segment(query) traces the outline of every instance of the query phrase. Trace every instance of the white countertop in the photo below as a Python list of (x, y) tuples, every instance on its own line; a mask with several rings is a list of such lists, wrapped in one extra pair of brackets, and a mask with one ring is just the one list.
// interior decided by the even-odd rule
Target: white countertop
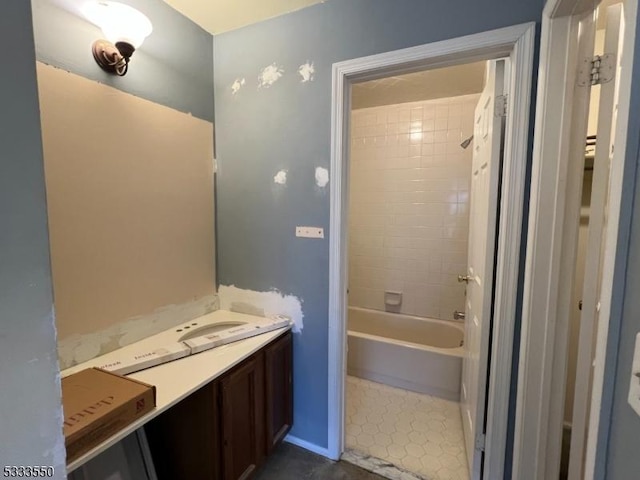
[[(128, 377), (156, 386), (156, 408), (66, 466), (68, 474), (139, 428), (189, 395), (218, 377), (290, 329), (282, 328), (270, 332), (216, 348), (128, 375)], [(149, 347), (165, 339), (169, 330), (105, 355), (62, 371), (63, 377), (84, 369), (101, 365), (111, 358), (116, 358), (119, 353), (133, 349)], [(193, 321), (224, 319), (229, 319), (250, 321), (256, 317), (223, 310), (219, 310)]]

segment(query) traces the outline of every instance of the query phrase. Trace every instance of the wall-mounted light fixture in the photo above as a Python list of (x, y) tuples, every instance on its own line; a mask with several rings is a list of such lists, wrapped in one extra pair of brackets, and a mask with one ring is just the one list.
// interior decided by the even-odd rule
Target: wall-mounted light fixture
[(94, 59), (103, 70), (123, 77), (127, 73), (130, 58), (135, 50), (142, 44), (144, 40), (152, 31), (152, 25), (149, 19), (142, 13), (130, 6), (121, 3), (104, 0), (86, 2), (83, 8), (83, 12), (88, 20), (101, 28), (106, 40), (96, 40), (92, 47)]

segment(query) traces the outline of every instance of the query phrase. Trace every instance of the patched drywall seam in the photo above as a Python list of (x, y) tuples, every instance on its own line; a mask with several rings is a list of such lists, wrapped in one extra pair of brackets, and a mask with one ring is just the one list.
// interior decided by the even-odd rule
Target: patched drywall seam
[(233, 83), (231, 88), (232, 90), (232, 94), (237, 94), (242, 87), (246, 84), (245, 78), (237, 78)]
[(258, 79), (258, 84), (259, 88), (268, 88), (280, 79), (284, 73), (284, 69), (277, 65), (274, 61), (274, 63), (264, 68), (261, 72)]
[(314, 63), (309, 61), (299, 67), (298, 72), (302, 78), (301, 82), (306, 83), (314, 80), (314, 76), (315, 70)]
[[(53, 464), (61, 468), (65, 466), (66, 462), (66, 453), (65, 440), (63, 435), (58, 435), (52, 449), (44, 452), (43, 457), (49, 457), (53, 459)], [(60, 405), (55, 412), (55, 423), (59, 425), (60, 432), (63, 429), (64, 415), (62, 404), (61, 389), (61, 376), (58, 368), (58, 372), (55, 377), (56, 387), (60, 393)]]
[(101, 331), (95, 333), (71, 336), (60, 341), (58, 347), (58, 354), (61, 368), (65, 369), (115, 350), (185, 322), (219, 309), (218, 295), (212, 294), (185, 304), (165, 306), (148, 315), (137, 316)]
[[(47, 360), (52, 362), (55, 367), (55, 388), (60, 398), (59, 406), (55, 411), (55, 422), (59, 427), (59, 431), (63, 430), (64, 416), (62, 401), (60, 362), (53, 351), (47, 355)], [(43, 457), (52, 459), (52, 464), (57, 468), (63, 468), (66, 464), (66, 452), (65, 439), (63, 435), (59, 434), (56, 438), (54, 445), (50, 450), (44, 452)], [(55, 310), (55, 306), (52, 306), (48, 320), (53, 331), (54, 339), (57, 339), (57, 330)], [(33, 359), (37, 362), (39, 359)]]
[(282, 185), (285, 185), (287, 181), (287, 171), (285, 170), (280, 170), (274, 177), (274, 183)]
[(315, 171), (315, 177), (316, 185), (321, 188), (325, 188), (329, 182), (329, 173), (327, 169), (322, 167), (317, 167)]
[(286, 295), (275, 289), (264, 292), (241, 289), (233, 285), (229, 286), (220, 285), (218, 292), (220, 300), (220, 309), (255, 315), (264, 316), (279, 314), (283, 314), (289, 316), (293, 322), (293, 331), (297, 333), (301, 332), (303, 328), (303, 319), (304, 315), (302, 309), (303, 300), (291, 295)]

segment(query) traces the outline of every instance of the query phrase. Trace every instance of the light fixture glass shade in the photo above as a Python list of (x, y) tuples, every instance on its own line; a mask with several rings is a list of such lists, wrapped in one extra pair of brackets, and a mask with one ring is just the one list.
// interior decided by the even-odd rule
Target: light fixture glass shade
[(115, 44), (117, 42), (125, 42), (131, 44), (134, 48), (138, 48), (153, 29), (151, 22), (145, 15), (132, 7), (128, 5), (117, 2), (99, 0), (86, 3), (83, 8), (83, 13), (89, 21), (100, 27), (107, 40)]

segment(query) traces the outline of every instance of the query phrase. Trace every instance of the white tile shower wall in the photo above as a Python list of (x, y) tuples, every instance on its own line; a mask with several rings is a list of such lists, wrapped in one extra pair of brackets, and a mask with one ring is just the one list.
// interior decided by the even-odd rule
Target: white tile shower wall
[(401, 313), (451, 320), (454, 309), (464, 311), (464, 286), (457, 282), (457, 275), (466, 273), (468, 232), (469, 192), (471, 171), (472, 145), (464, 150), (460, 145), (462, 141), (472, 135), (474, 111), (479, 94), (356, 110), (352, 112), (352, 134), (349, 231), (349, 305), (384, 310), (384, 290), (401, 291), (403, 295)]

